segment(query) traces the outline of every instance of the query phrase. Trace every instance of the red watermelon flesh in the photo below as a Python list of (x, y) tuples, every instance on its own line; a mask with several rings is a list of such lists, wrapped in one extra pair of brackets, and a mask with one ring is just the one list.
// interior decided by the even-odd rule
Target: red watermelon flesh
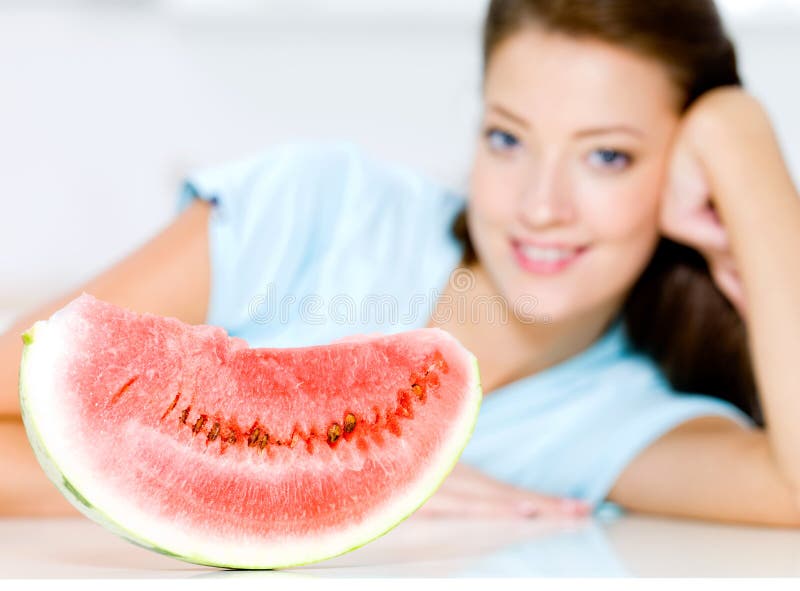
[(138, 314), (84, 294), (46, 320), (38, 322), (26, 334), (20, 377), (21, 408), (28, 436), (46, 473), (81, 512), (135, 543), (195, 563), (242, 568), (277, 568), (317, 561), (349, 551), (385, 533), (417, 509), (433, 493), (453, 467), (472, 433), (481, 401), (480, 377), (474, 356), (443, 329), (419, 329), (393, 335), (358, 336), (328, 345), (296, 348), (253, 348), (217, 327), (188, 325), (172, 318)]

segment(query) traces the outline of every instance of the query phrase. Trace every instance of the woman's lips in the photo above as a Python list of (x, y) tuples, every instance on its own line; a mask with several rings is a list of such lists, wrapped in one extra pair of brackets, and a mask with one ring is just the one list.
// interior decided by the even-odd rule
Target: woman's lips
[(522, 269), (529, 272), (540, 274), (553, 274), (563, 271), (576, 261), (588, 250), (589, 246), (571, 246), (563, 244), (545, 244), (524, 242), (512, 239), (511, 244), (515, 260)]

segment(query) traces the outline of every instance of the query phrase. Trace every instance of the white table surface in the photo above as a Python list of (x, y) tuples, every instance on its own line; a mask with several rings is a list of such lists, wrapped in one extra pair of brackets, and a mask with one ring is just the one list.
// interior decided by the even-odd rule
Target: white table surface
[(135, 546), (82, 517), (54, 519), (0, 518), (0, 577), (163, 578), (267, 577), (271, 576), (332, 577), (389, 576), (393, 577), (486, 576), (795, 576), (800, 575), (800, 530), (728, 525), (630, 515), (598, 517), (568, 522), (525, 520), (514, 521), (447, 519), (432, 520), (415, 514), (386, 535), (350, 553), (312, 565), (281, 571), (229, 571), (188, 564)]

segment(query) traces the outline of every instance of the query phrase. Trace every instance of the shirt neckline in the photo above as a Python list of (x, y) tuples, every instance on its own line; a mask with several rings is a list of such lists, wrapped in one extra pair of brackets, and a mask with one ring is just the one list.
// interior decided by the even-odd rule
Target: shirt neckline
[(554, 365), (511, 382), (494, 390), (484, 398), (483, 403), (498, 404), (524, 390), (526, 397), (536, 390), (536, 397), (549, 397), (562, 398), (564, 394), (563, 388), (553, 387), (564, 381), (563, 377), (582, 372), (588, 372), (599, 366), (605, 365), (624, 354), (629, 348), (624, 318), (620, 311), (601, 336), (585, 349)]

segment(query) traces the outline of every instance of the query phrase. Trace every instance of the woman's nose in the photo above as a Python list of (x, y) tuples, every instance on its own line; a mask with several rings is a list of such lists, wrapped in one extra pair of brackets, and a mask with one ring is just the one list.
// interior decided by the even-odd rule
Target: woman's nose
[(532, 171), (521, 193), (518, 208), (518, 214), (526, 225), (536, 228), (552, 225), (563, 224), (573, 221), (575, 217), (575, 209), (568, 181), (559, 163), (552, 162), (548, 164), (537, 167)]

